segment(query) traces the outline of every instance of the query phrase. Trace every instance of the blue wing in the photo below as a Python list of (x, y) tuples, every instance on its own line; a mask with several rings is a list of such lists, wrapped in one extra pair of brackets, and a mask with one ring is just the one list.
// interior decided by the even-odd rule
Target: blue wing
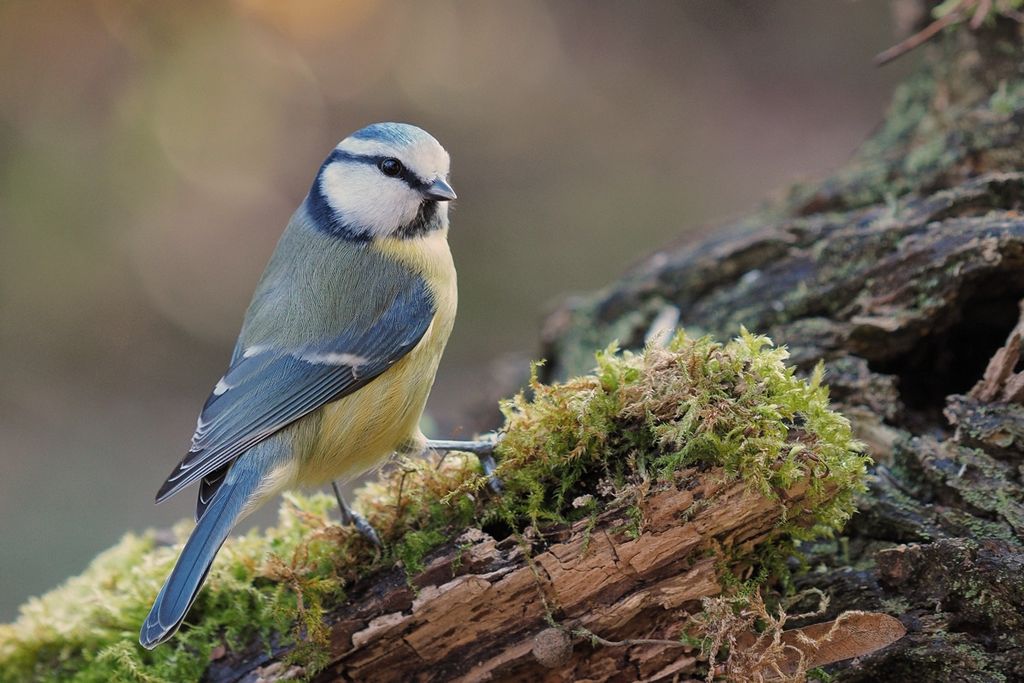
[(301, 417), (364, 386), (397, 362), (419, 343), (433, 319), (435, 307), (425, 283), (417, 278), (409, 287), (402, 290), (371, 324), (360, 329), (347, 329), (332, 339), (298, 348), (251, 347), (238, 357), (207, 400), (199, 419), (189, 452), (158, 491), (155, 501), (160, 502), (197, 480), (205, 478), (197, 509), (198, 518), (221, 480), (228, 464), (251, 447)]

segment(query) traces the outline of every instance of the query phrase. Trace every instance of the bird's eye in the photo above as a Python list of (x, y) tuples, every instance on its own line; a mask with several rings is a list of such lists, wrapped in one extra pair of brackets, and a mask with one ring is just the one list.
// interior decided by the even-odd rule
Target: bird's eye
[(403, 167), (401, 162), (394, 158), (386, 158), (379, 162), (378, 166), (383, 174), (389, 177), (395, 177), (401, 174)]

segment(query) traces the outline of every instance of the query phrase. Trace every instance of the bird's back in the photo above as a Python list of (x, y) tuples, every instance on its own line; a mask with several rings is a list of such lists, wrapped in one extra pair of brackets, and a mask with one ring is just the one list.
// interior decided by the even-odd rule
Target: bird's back
[(409, 287), (414, 273), (383, 254), (369, 242), (354, 242), (334, 239), (313, 228), (304, 204), (295, 212), (282, 236), (258, 285), (246, 314), (239, 338), (239, 350), (254, 346), (299, 347), (337, 334), (346, 329), (368, 329), (400, 292)]

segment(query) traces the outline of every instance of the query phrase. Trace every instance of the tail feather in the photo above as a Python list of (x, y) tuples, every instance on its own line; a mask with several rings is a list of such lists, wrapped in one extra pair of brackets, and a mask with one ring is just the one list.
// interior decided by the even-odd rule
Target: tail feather
[(176, 564), (157, 597), (151, 610), (140, 631), (140, 642), (143, 647), (151, 649), (170, 638), (177, 631), (197, 596), (204, 582), (217, 553), (241, 514), (253, 492), (255, 482), (230, 481), (230, 477), (221, 487), (192, 532), (181, 553)]

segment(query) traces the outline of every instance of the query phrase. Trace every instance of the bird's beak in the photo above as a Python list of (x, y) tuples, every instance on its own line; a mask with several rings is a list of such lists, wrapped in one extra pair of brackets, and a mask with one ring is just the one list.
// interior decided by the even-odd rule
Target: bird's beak
[(452, 187), (442, 178), (436, 178), (424, 191), (424, 196), (428, 199), (436, 201), (449, 201), (454, 200), (458, 197)]

